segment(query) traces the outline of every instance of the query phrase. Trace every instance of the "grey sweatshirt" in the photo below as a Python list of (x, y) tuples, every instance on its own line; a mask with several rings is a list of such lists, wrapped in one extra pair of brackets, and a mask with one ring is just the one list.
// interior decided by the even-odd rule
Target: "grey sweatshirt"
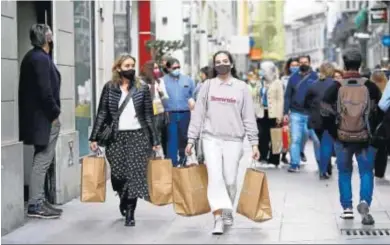
[[(192, 114), (188, 132), (188, 143), (194, 144), (197, 139), (204, 136), (210, 136), (224, 140), (231, 141), (243, 141), (246, 134), (251, 145), (258, 145), (258, 130), (254, 112), (253, 101), (245, 82), (232, 77), (228, 82), (224, 82), (217, 78), (205, 81), (200, 90), (196, 103), (195, 108)], [(207, 102), (207, 111), (205, 116), (205, 108)], [(208, 90), (208, 98), (205, 97)], [(201, 128), (203, 125), (203, 132)]]

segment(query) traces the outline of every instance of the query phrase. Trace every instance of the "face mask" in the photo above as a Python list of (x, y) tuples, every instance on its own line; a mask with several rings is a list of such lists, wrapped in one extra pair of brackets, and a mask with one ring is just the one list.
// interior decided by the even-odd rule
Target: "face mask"
[(229, 73), (230, 73), (231, 69), (231, 65), (219, 65), (215, 67), (216, 72), (220, 75), (225, 75)]
[(247, 76), (245, 75), (243, 75), (243, 80), (247, 80)]
[(155, 78), (159, 78), (161, 75), (161, 73), (159, 69), (155, 69), (154, 68), (153, 73), (155, 77)]
[(264, 75), (264, 73), (261, 69), (259, 72), (258, 70), (258, 75), (261, 77), (265, 76)]
[(294, 73), (298, 71), (299, 69), (299, 67), (290, 67), (289, 69), (291, 73)]
[(175, 69), (171, 71), (171, 74), (176, 77), (178, 77), (180, 74), (180, 70), (179, 69)]
[(301, 72), (305, 72), (309, 71), (310, 67), (311, 66), (305, 65), (301, 65), (299, 68)]
[(132, 80), (133, 80), (135, 75), (135, 70), (133, 69), (129, 69), (131, 70), (121, 71), (120, 74), (121, 76), (127, 79)]

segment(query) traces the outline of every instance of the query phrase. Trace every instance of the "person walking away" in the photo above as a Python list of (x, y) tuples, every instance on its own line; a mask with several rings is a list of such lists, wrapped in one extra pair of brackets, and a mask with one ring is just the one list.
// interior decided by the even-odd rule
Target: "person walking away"
[[(390, 149), (388, 149), (389, 141), (388, 139), (388, 142), (383, 142), (383, 144), (379, 144), (377, 148), (377, 153), (375, 159), (375, 163), (374, 167), (375, 177), (377, 177), (379, 181), (380, 180), (384, 180), (385, 175), (387, 166), (388, 154)], [(371, 81), (373, 81), (377, 86), (381, 92), (382, 94), (383, 92), (382, 97), (386, 95), (384, 94), (386, 86), (388, 82), (386, 75), (383, 71), (377, 71), (379, 70), (375, 71), (374, 71), (371, 77)], [(379, 110), (380, 113), (384, 113), (384, 111)]]
[[(187, 142), (187, 133), (191, 115), (189, 111), (193, 108), (189, 106), (194, 104), (194, 100), (193, 96), (195, 87), (194, 82), (191, 78), (185, 75), (180, 73), (180, 62), (176, 59), (172, 58), (166, 62), (168, 74), (163, 77), (169, 98), (163, 102), (165, 109), (168, 113), (167, 142), (167, 156), (171, 159), (174, 166), (178, 166), (180, 164), (184, 164), (185, 158), (185, 149)], [(180, 158), (178, 160), (178, 153)]]
[[(165, 85), (164, 80), (160, 78), (161, 74), (160, 69), (158, 65), (155, 61), (147, 61), (144, 65), (142, 69), (141, 76), (143, 80), (148, 84), (150, 90), (153, 106), (154, 122), (156, 131), (158, 135), (159, 142), (162, 142), (162, 134), (166, 129), (167, 121), (163, 101), (169, 98), (166, 89)], [(167, 153), (162, 150), (167, 148), (162, 147), (157, 154), (162, 158)]]
[[(284, 94), (285, 92), (287, 87), (288, 81), (291, 75), (299, 71), (299, 62), (298, 58), (289, 58), (286, 63), (284, 69), (284, 74), (281, 78), (283, 84)], [(289, 164), (287, 157), (287, 152), (283, 152), (281, 161), (285, 164)]]
[(338, 179), (341, 206), (343, 207), (342, 219), (353, 219), (352, 187), (351, 182), (353, 167), (352, 159), (355, 154), (359, 169), (360, 181), (360, 202), (357, 208), (358, 212), (362, 215), (362, 223), (365, 225), (374, 225), (374, 219), (369, 211), (372, 202), (374, 174), (373, 174), (376, 149), (370, 145), (371, 136), (376, 127), (375, 122), (379, 121), (376, 114), (377, 107), (380, 97), (380, 92), (376, 85), (360, 75), (358, 72), (362, 62), (362, 56), (358, 48), (349, 48), (343, 55), (343, 59), (346, 70), (344, 74), (343, 81), (335, 84), (329, 88), (325, 94), (322, 106), (322, 114), (326, 122), (334, 122), (325, 124), (326, 128), (335, 140), (336, 160), (339, 172), (339, 181)]
[(324, 123), (322, 119), (320, 111), (321, 109), (321, 103), (324, 97), (326, 91), (336, 82), (333, 78), (335, 70), (332, 64), (328, 63), (325, 63), (320, 66), (319, 71), (319, 80), (311, 85), (306, 95), (305, 101), (304, 105), (309, 114), (309, 123), (308, 125), (310, 129), (314, 130), (317, 136), (320, 141), (320, 158), (318, 163), (319, 171), (319, 176), (320, 180), (330, 179), (329, 178), (331, 174), (331, 158), (333, 153), (334, 145), (334, 141), (327, 130), (324, 130)]
[(302, 56), (299, 58), (300, 70), (292, 75), (289, 79), (285, 94), (284, 105), (284, 122), (290, 122), (290, 126), (292, 142), (290, 149), (291, 162), (288, 171), (291, 172), (299, 172), (301, 159), (301, 151), (303, 143), (306, 137), (307, 131), (308, 116), (304, 108), (304, 99), (310, 85), (318, 79), (317, 73), (312, 70), (310, 66), (310, 56)]
[(260, 68), (264, 77), (259, 84), (256, 92), (260, 98), (256, 99), (260, 102), (254, 102), (255, 104), (259, 104), (255, 111), (257, 119), (257, 124), (259, 132), (259, 147), (261, 159), (266, 163), (268, 163), (278, 167), (280, 162), (280, 154), (272, 154), (271, 133), (271, 129), (280, 126), (283, 119), (284, 94), (282, 81), (278, 79), (279, 74), (276, 65), (272, 62), (263, 62)]
[(111, 179), (113, 190), (118, 193), (120, 200), (119, 208), (122, 215), (125, 216), (125, 226), (135, 226), (135, 221), (134, 214), (137, 204), (137, 198), (149, 199), (147, 180), (147, 162), (152, 153), (152, 148), (155, 152), (160, 149), (160, 144), (157, 132), (153, 123), (153, 109), (151, 95), (148, 85), (144, 83), (135, 76), (135, 68), (136, 60), (130, 54), (124, 53), (119, 56), (114, 63), (112, 69), (112, 79), (104, 85), (101, 95), (96, 118), (90, 138), (90, 149), (95, 152), (98, 150), (98, 142), (102, 141), (101, 135), (105, 128), (105, 125), (113, 125), (113, 130), (109, 141), (106, 146), (106, 156), (111, 168)]
[(196, 100), (200, 90), (205, 81), (210, 77), (210, 68), (207, 66), (200, 68), (200, 72), (199, 77), (200, 77), (200, 81), (196, 86), (194, 92), (194, 100)]
[(252, 99), (246, 84), (244, 81), (238, 80), (232, 55), (226, 51), (219, 51), (213, 55), (213, 78), (207, 81), (201, 89), (198, 98), (188, 132), (188, 144), (186, 148), (187, 155), (191, 155), (194, 144), (199, 137), (203, 142), (204, 151), (208, 173), (208, 200), (214, 216), (214, 228), (212, 233), (216, 235), (223, 234), (225, 225), (233, 225), (233, 220), (232, 211), (237, 189), (236, 184), (239, 163), (243, 153), (243, 142), (246, 134), (252, 147), (252, 155), (253, 159), (258, 160), (259, 156), (258, 143), (258, 133)]
[(26, 53), (21, 63), (19, 82), (19, 94), (18, 98), (19, 112), (19, 131), (20, 139), (25, 145), (34, 145), (34, 155), (32, 163), (32, 170), (30, 180), (30, 192), (27, 211), (27, 216), (31, 217), (48, 219), (59, 218), (63, 210), (55, 208), (46, 200), (44, 191), (45, 179), (47, 172), (55, 157), (55, 150), (60, 130), (61, 125), (58, 119), (61, 112), (60, 94), (61, 80), (61, 76), (52, 59), (49, 53), (53, 48), (53, 35), (50, 27), (44, 24), (34, 24), (30, 29), (30, 40), (33, 48)]

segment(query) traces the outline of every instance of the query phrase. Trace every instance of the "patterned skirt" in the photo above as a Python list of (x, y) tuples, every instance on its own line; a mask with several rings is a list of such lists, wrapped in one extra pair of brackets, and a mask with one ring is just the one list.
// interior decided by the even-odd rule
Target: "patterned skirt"
[(106, 156), (111, 168), (111, 179), (114, 191), (118, 192), (122, 198), (142, 198), (148, 200), (149, 196), (147, 180), (147, 164), (152, 151), (151, 146), (147, 137), (142, 129), (138, 130), (130, 131), (119, 131), (119, 132), (115, 140), (111, 144), (107, 146), (106, 152)]

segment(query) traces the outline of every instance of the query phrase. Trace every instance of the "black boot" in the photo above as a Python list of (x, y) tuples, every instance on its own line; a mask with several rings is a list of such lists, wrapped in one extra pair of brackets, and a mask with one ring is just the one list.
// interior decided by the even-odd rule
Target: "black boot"
[(124, 201), (123, 202), (124, 198), (120, 195), (119, 191), (118, 193), (120, 201), (119, 208), (121, 214), (124, 218), (126, 215), (126, 205)]
[(128, 204), (127, 207), (125, 219), (125, 226), (135, 226), (135, 220), (134, 216), (136, 205), (137, 199), (131, 199)]

